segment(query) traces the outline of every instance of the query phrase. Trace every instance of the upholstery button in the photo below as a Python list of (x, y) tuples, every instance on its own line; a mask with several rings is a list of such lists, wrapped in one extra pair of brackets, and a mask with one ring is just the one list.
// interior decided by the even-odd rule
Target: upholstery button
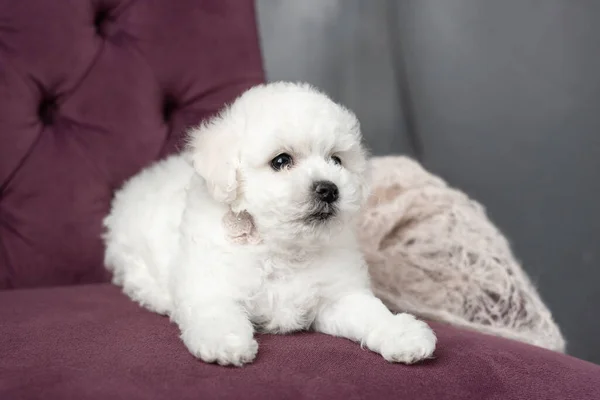
[(51, 98), (45, 98), (40, 104), (38, 110), (38, 114), (40, 119), (44, 125), (50, 125), (54, 122), (54, 118), (57, 110), (57, 105), (55, 99)]
[(171, 118), (173, 113), (177, 107), (177, 103), (174, 98), (170, 96), (166, 96), (163, 105), (163, 111), (162, 109), (163, 117), (164, 121), (169, 122)]
[(107, 34), (106, 29), (107, 22), (109, 22), (111, 18), (110, 19), (109, 11), (105, 9), (104, 10), (100, 10), (96, 12), (94, 19), (94, 24), (97, 34), (101, 36), (105, 36)]

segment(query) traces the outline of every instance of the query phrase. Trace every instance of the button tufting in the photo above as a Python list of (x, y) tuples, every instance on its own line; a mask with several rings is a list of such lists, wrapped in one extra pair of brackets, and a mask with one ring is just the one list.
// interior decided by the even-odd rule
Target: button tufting
[(40, 104), (38, 110), (38, 114), (40, 119), (44, 125), (50, 125), (54, 122), (54, 118), (57, 110), (57, 106), (55, 98), (45, 98)]
[[(255, 33), (254, 11), (250, 0), (182, 0), (162, 1), (142, 0), (0, 1), (0, 289), (50, 286), (110, 281), (103, 263), (104, 250), (98, 234), (115, 190), (134, 173), (151, 161), (178, 151), (186, 138), (184, 126), (197, 124), (252, 85), (261, 83), (263, 74)], [(225, 10), (218, 14), (204, 8), (214, 4)], [(215, 76), (211, 68), (216, 65), (223, 66)], [(18, 389), (14, 394), (0, 397), (20, 398)], [(232, 57), (238, 62), (221, 62)]]

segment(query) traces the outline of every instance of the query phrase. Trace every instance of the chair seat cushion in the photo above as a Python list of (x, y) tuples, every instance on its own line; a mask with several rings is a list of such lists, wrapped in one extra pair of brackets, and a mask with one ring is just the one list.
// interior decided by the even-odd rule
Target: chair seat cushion
[(59, 288), (25, 289), (0, 293), (0, 399), (146, 399), (264, 399), (268, 398), (355, 399), (403, 398), (410, 399), (600, 399), (600, 367), (584, 361), (524, 344), (433, 323), (440, 340), (435, 359), (417, 365), (407, 366), (387, 363), (383, 358), (347, 340), (314, 333), (303, 333), (285, 336), (259, 335), (259, 355), (254, 363), (242, 368), (227, 368), (206, 364), (192, 357), (180, 341), (177, 327), (166, 318), (147, 311), (134, 304), (115, 287), (106, 283)]

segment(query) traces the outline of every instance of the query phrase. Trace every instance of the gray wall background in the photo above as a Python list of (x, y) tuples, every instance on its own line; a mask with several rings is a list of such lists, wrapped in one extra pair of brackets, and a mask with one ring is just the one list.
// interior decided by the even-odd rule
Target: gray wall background
[(515, 251), (552, 310), (569, 343), (569, 353), (600, 364), (600, 242), (600, 44), (600, 1), (584, 0), (257, 0), (259, 25), (268, 79), (310, 81), (355, 111), (361, 120), (366, 141), (374, 154), (403, 153), (419, 158), (427, 167), (487, 206), (490, 216), (509, 237)]

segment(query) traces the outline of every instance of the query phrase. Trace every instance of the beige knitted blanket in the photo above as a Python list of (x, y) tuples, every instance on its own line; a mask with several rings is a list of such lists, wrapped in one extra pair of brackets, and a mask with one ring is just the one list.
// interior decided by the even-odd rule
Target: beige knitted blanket
[(487, 217), (483, 207), (463, 193), (450, 187), (441, 179), (429, 173), (414, 161), (405, 157), (380, 157), (372, 159), (372, 195), (364, 212), (360, 232), (361, 245), (366, 256), (373, 282), (374, 291), (394, 312), (407, 311), (428, 319), (441, 321), (462, 327), (517, 340), (561, 352), (565, 351), (565, 342), (557, 325), (526, 274), (515, 258), (506, 239)]

